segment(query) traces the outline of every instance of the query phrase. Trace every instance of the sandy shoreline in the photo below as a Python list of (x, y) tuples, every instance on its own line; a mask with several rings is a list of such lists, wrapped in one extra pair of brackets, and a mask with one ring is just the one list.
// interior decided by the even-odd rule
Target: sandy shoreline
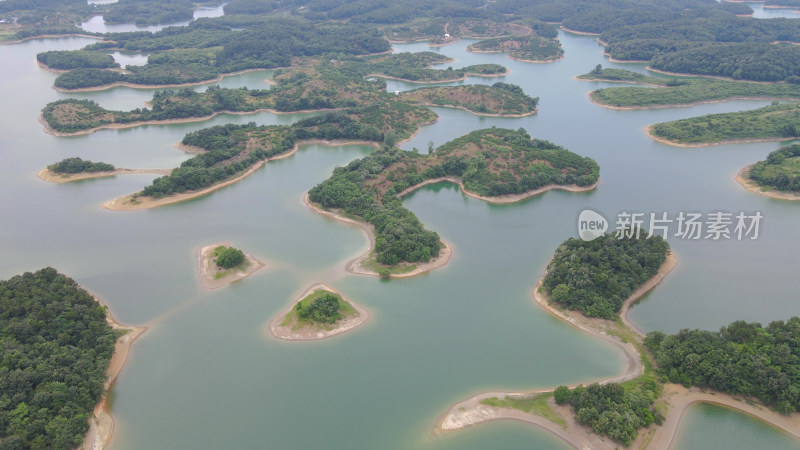
[(465, 195), (491, 203), (500, 204), (514, 203), (543, 193), (552, 190), (562, 190), (570, 192), (586, 192), (595, 189), (599, 183), (599, 180), (593, 184), (588, 186), (566, 185), (557, 185), (553, 184), (544, 186), (534, 190), (519, 194), (511, 194), (494, 197), (487, 197), (472, 193), (467, 190), (459, 178), (448, 176), (444, 176), (424, 181), (416, 185), (409, 187), (397, 194), (398, 197), (402, 197), (424, 186), (445, 181), (451, 182), (457, 184)]
[(777, 142), (795, 140), (800, 139), (799, 137), (780, 138), (782, 137), (768, 138), (740, 139), (728, 140), (706, 143), (694, 143), (688, 144), (680, 143), (656, 136), (652, 132), (652, 125), (644, 127), (645, 134), (654, 141), (677, 147), (692, 148), (707, 147), (721, 145), (747, 143), (770, 142)]
[(755, 164), (751, 164), (741, 169), (736, 175), (735, 180), (748, 191), (768, 197), (781, 200), (800, 201), (800, 192), (796, 193), (779, 191), (777, 190), (768, 190), (758, 184), (749, 178), (749, 171)]
[[(234, 178), (208, 187), (201, 190), (176, 194), (158, 199), (154, 199), (150, 197), (138, 197), (138, 203), (133, 203), (133, 199), (131, 194), (108, 201), (102, 204), (104, 208), (115, 211), (126, 211), (148, 209), (181, 202), (204, 196), (242, 180), (253, 174), (264, 165), (268, 162), (289, 157), (296, 153), (301, 146), (309, 145), (319, 143), (332, 146), (355, 145), (378, 145), (370, 141), (349, 141), (341, 142), (322, 140), (305, 140), (296, 143), (294, 147), (289, 151), (266, 159), (256, 163), (242, 174)], [(182, 149), (185, 147), (178, 147)]]
[[(282, 340), (318, 340), (327, 338), (350, 331), (358, 327), (367, 321), (370, 316), (367, 310), (324, 283), (316, 283), (305, 289), (294, 301), (285, 307), (272, 319), (267, 327), (271, 335)], [(358, 312), (357, 316), (346, 319), (340, 320), (333, 329), (329, 330), (319, 329), (307, 329), (310, 327), (305, 327), (298, 330), (293, 330), (288, 326), (280, 326), (286, 316), (298, 302), (316, 290), (325, 290), (338, 295)]]
[[(236, 268), (225, 270), (218, 269), (214, 260), (213, 252), (218, 246), (230, 247), (230, 243), (224, 242), (209, 245), (202, 248), (198, 253), (198, 271), (200, 280), (203, 286), (207, 289), (217, 289), (241, 280), (253, 274), (267, 265), (249, 253), (245, 253), (245, 259), (247, 266), (243, 270)], [(228, 272), (222, 278), (216, 278), (216, 274)]]
[(102, 450), (110, 443), (114, 429), (114, 422), (108, 402), (108, 395), (112, 388), (127, 359), (131, 347), (134, 341), (146, 331), (146, 327), (127, 326), (117, 322), (107, 305), (99, 297), (94, 296), (95, 300), (106, 309), (106, 322), (115, 330), (127, 330), (125, 334), (119, 337), (115, 345), (115, 349), (110, 361), (105, 386), (105, 392), (100, 401), (95, 407), (93, 414), (89, 421), (90, 427), (80, 447), (81, 450)]
[[(381, 276), (378, 272), (363, 267), (362, 263), (368, 259), (375, 247), (376, 239), (372, 226), (367, 223), (348, 218), (333, 211), (326, 210), (310, 201), (307, 192), (303, 198), (303, 203), (311, 210), (325, 217), (357, 227), (364, 231), (367, 235), (369, 242), (369, 247), (364, 254), (347, 262), (345, 268), (349, 273), (375, 276)], [(436, 268), (445, 266), (449, 262), (452, 252), (451, 246), (445, 241), (441, 239), (444, 246), (440, 251), (438, 256), (425, 263), (420, 263), (412, 270), (405, 273), (391, 274), (391, 278), (408, 278), (426, 273)]]
[[(543, 417), (510, 408), (497, 408), (480, 404), (481, 400), (493, 397), (501, 399), (507, 396), (527, 396), (538, 393), (550, 392), (554, 389), (542, 389), (528, 392), (492, 392), (479, 394), (465, 401), (453, 405), (441, 420), (438, 427), (441, 430), (455, 430), (485, 422), (504, 419), (512, 419), (539, 425), (576, 448), (585, 449), (617, 448), (618, 444), (605, 437), (591, 433), (588, 428), (574, 422), (574, 418), (568, 407), (560, 407), (550, 400), (549, 404), (567, 423), (566, 429)], [(597, 318), (589, 318), (577, 312), (559, 308), (551, 303), (547, 295), (539, 291), (542, 284), (543, 275), (531, 291), (531, 295), (535, 303), (554, 316), (590, 335), (612, 344), (624, 353), (626, 361), (626, 367), (622, 374), (596, 382), (602, 383), (621, 382), (638, 377), (643, 373), (643, 365), (638, 351), (632, 343), (625, 342), (614, 333), (615, 322)], [(676, 257), (671, 253), (655, 275), (632, 294), (623, 304), (629, 306), (658, 284), (676, 264)], [(624, 315), (628, 310), (623, 307)]]
[(63, 183), (88, 179), (116, 176), (117, 175), (144, 173), (164, 175), (169, 175), (172, 169), (132, 169), (120, 168), (112, 171), (94, 172), (86, 172), (74, 174), (58, 174), (46, 168), (37, 173), (37, 177), (45, 181), (53, 183)]

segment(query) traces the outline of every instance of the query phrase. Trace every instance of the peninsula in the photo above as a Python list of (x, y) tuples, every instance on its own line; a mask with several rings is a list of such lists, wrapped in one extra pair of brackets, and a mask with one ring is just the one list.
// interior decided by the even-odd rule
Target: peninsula
[(787, 83), (769, 84), (711, 79), (683, 78), (668, 78), (653, 77), (621, 69), (607, 69), (598, 65), (595, 69), (576, 78), (583, 81), (600, 81), (637, 84), (649, 87), (623, 87), (601, 88), (589, 93), (593, 103), (611, 109), (642, 109), (676, 107), (741, 99), (767, 99), (796, 100), (800, 99), (800, 85)]
[(768, 155), (767, 159), (745, 167), (736, 175), (736, 181), (749, 191), (769, 197), (785, 200), (800, 200), (800, 144), (793, 144), (772, 152)]
[(657, 141), (671, 145), (689, 147), (698, 147), (734, 143), (775, 141), (790, 140), (800, 137), (800, 128), (797, 124), (800, 113), (800, 107), (796, 104), (778, 104), (745, 111), (707, 115), (651, 125), (645, 129), (648, 136)]
[[(442, 430), (453, 430), (491, 420), (514, 419), (537, 424), (576, 448), (614, 449), (621, 444), (635, 448), (668, 448), (674, 437), (682, 414), (689, 405), (698, 402), (710, 402), (727, 406), (755, 416), (799, 438), (800, 416), (797, 412), (797, 399), (778, 404), (769, 393), (727, 386), (711, 381), (708, 375), (681, 375), (692, 366), (691, 361), (677, 370), (668, 364), (669, 358), (662, 353), (682, 351), (676, 343), (708, 338), (693, 335), (716, 333), (685, 330), (671, 337), (655, 331), (645, 336), (629, 323), (626, 315), (632, 305), (660, 282), (675, 265), (675, 258), (664, 241), (656, 237), (636, 239), (619, 239), (609, 235), (588, 243), (571, 239), (562, 244), (548, 265), (548, 270), (532, 292), (535, 301), (551, 313), (590, 334), (613, 343), (627, 355), (628, 365), (622, 375), (587, 386), (567, 387), (523, 393), (491, 392), (478, 395), (453, 406), (439, 423)], [(597, 251), (611, 252), (624, 259), (645, 251), (646, 258), (632, 265), (637, 269), (624, 274), (596, 267), (590, 260)], [(746, 330), (745, 336), (784, 333), (800, 324), (800, 318), (792, 318), (789, 323), (775, 322), (762, 332), (760, 325), (738, 322), (729, 326)], [(610, 285), (620, 286), (620, 291), (631, 293), (620, 303), (615, 295), (605, 299), (599, 294)], [(582, 276), (563, 277), (567, 274), (584, 273), (588, 270), (593, 283), (572, 284)], [(751, 403), (752, 395), (776, 408), (788, 417)], [(632, 419), (622, 422), (608, 420), (616, 414), (623, 414)], [(668, 383), (664, 386), (662, 380), (700, 386), (703, 390)], [(561, 307), (579, 309), (591, 316), (609, 317), (605, 319), (593, 318)], [(720, 364), (704, 364), (700, 367), (719, 369)], [(748, 398), (746, 403), (722, 391)], [(766, 382), (748, 386), (764, 388)], [(786, 382), (797, 384), (800, 380), (793, 379)], [(724, 329), (719, 336), (730, 336)], [(729, 355), (734, 359), (741, 355)]]

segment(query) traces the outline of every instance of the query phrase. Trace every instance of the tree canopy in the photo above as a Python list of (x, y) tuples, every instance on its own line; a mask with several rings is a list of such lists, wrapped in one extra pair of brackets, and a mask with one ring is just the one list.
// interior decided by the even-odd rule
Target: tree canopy
[(116, 339), (115, 333), (106, 322), (106, 311), (94, 298), (69, 278), (60, 274), (54, 268), (46, 268), (33, 273), (27, 273), (0, 282), (0, 448), (34, 448), (73, 449), (80, 444), (89, 427), (88, 420), (103, 393), (106, 374)]

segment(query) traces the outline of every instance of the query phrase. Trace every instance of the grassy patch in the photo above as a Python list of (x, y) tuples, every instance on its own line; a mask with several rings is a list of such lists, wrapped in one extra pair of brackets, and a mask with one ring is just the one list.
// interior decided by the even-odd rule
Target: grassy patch
[(479, 403), (489, 406), (501, 408), (510, 408), (519, 410), (542, 417), (563, 427), (566, 428), (566, 423), (563, 418), (556, 413), (548, 404), (548, 400), (553, 396), (553, 392), (546, 392), (523, 397), (513, 397), (507, 396), (503, 399), (499, 399), (494, 397), (483, 400)]

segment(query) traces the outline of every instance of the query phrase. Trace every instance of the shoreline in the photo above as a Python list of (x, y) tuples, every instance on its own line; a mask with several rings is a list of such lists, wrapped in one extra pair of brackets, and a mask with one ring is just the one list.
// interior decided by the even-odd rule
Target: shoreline
[[(509, 408), (497, 408), (480, 404), (481, 400), (492, 397), (517, 396), (526, 396), (539, 393), (553, 392), (553, 388), (521, 392), (492, 392), (478, 394), (465, 401), (453, 405), (439, 422), (438, 429), (445, 431), (455, 430), (493, 420), (513, 419), (541, 426), (576, 448), (617, 448), (617, 444), (612, 442), (610, 447), (605, 442), (602, 436), (587, 432), (585, 427), (576, 423), (569, 432), (544, 417)], [(626, 381), (640, 376), (645, 370), (639, 353), (634, 345), (608, 332), (616, 326), (614, 321), (596, 318), (589, 318), (578, 312), (560, 308), (552, 304), (548, 296), (538, 290), (542, 284), (544, 274), (530, 292), (533, 302), (553, 316), (592, 336), (609, 343), (621, 350), (625, 356), (627, 366), (620, 375), (596, 381), (601, 384)], [(657, 273), (643, 284), (626, 299), (622, 306), (633, 304), (643, 295), (653, 289), (676, 265), (677, 259), (671, 251)], [(572, 426), (572, 415), (566, 406), (567, 417), (562, 417)], [(556, 407), (553, 401), (549, 401), (551, 407)]]
[(65, 34), (46, 34), (26, 37), (21, 39), (10, 41), (0, 41), (0, 45), (11, 45), (23, 43), (30, 40), (43, 39), (61, 38), (68, 37), (78, 37), (96, 39), (101, 40), (101, 41), (105, 39), (104, 36), (99, 36), (84, 34), (74, 34), (69, 33)]
[(115, 348), (110, 361), (105, 386), (105, 391), (99, 403), (95, 406), (92, 416), (89, 420), (90, 427), (85, 436), (79, 448), (83, 450), (102, 450), (110, 443), (114, 429), (114, 419), (111, 413), (108, 396), (125, 364), (133, 342), (146, 331), (147, 327), (125, 325), (117, 322), (107, 304), (95, 295), (91, 294), (101, 306), (106, 307), (106, 322), (115, 330), (126, 330), (127, 332), (118, 338), (115, 344)]
[(333, 146), (354, 145), (378, 145), (370, 141), (346, 141), (342, 142), (311, 139), (297, 142), (293, 148), (289, 151), (257, 162), (240, 175), (197, 191), (180, 193), (157, 199), (149, 197), (139, 197), (138, 203), (132, 203), (132, 194), (127, 195), (104, 202), (101, 206), (112, 211), (127, 211), (148, 209), (182, 202), (207, 195), (244, 179), (254, 173), (268, 162), (290, 157), (299, 150), (300, 146), (322, 144)]
[(191, 82), (175, 84), (168, 84), (146, 85), (127, 82), (116, 82), (104, 85), (71, 89), (52, 86), (53, 89), (59, 92), (64, 93), (91, 92), (102, 91), (117, 87), (126, 87), (134, 89), (146, 89), (153, 90), (158, 89), (197, 86), (211, 83), (220, 82), (227, 77), (239, 75), (246, 73), (260, 71), (273, 71), (280, 68), (274, 68), (272, 69), (250, 69), (234, 72), (221, 74), (215, 78), (203, 81)]
[(733, 144), (767, 142), (780, 142), (800, 139), (799, 137), (780, 138), (782, 137), (766, 138), (739, 139), (719, 141), (708, 143), (692, 143), (688, 144), (680, 143), (656, 136), (651, 131), (653, 125), (649, 125), (643, 128), (646, 135), (653, 140), (657, 142), (676, 147), (691, 148), (709, 147), (712, 146)]
[[(298, 298), (282, 309), (269, 323), (267, 327), (270, 334), (277, 339), (289, 341), (305, 341), (325, 339), (351, 331), (365, 323), (370, 317), (369, 312), (367, 310), (324, 283), (318, 282), (305, 289), (298, 297)], [(299, 330), (295, 331), (289, 327), (280, 325), (285, 317), (295, 306), (298, 302), (317, 290), (325, 290), (338, 295), (347, 303), (358, 312), (357, 316), (347, 319), (342, 319), (332, 330), (320, 330), (314, 329), (306, 331)]]
[[(346, 217), (335, 212), (326, 210), (320, 206), (310, 201), (308, 193), (303, 196), (303, 204), (316, 213), (330, 219), (354, 226), (364, 231), (368, 238), (369, 242), (369, 247), (365, 253), (347, 262), (345, 266), (345, 270), (350, 273), (380, 277), (378, 272), (362, 267), (362, 263), (370, 257), (376, 243), (376, 237), (373, 228), (370, 224)], [(391, 278), (408, 278), (424, 274), (434, 269), (447, 265), (452, 255), (452, 246), (440, 237), (440, 241), (445, 245), (440, 250), (439, 255), (428, 262), (417, 264), (413, 270), (405, 273), (391, 274)]]
[(790, 201), (800, 201), (800, 192), (795, 193), (773, 190), (764, 190), (765, 188), (749, 178), (749, 172), (755, 163), (746, 166), (737, 172), (735, 179), (743, 188), (750, 192), (771, 198)]
[[(521, 114), (501, 114), (483, 113), (470, 110), (463, 106), (443, 105), (439, 105), (430, 103), (426, 103), (412, 102), (413, 104), (421, 106), (430, 107), (437, 107), (455, 109), (461, 110), (472, 114), (477, 116), (486, 117), (514, 118), (527, 117), (538, 113), (538, 106), (532, 111), (527, 113)], [(409, 92), (414, 92), (412, 91), (406, 91)]]
[(58, 184), (89, 179), (109, 177), (118, 175), (144, 173), (164, 175), (169, 175), (172, 169), (135, 169), (119, 168), (112, 171), (94, 172), (85, 172), (73, 174), (59, 174), (54, 172), (46, 168), (41, 170), (37, 173), (37, 177), (44, 181)]
[(416, 185), (409, 187), (397, 194), (398, 197), (403, 197), (420, 188), (428, 185), (446, 181), (457, 184), (465, 195), (491, 203), (496, 204), (504, 204), (518, 202), (531, 197), (539, 195), (551, 190), (561, 190), (571, 192), (587, 192), (595, 189), (599, 185), (599, 180), (591, 185), (587, 186), (565, 185), (550, 184), (524, 193), (516, 194), (510, 194), (494, 197), (488, 197), (479, 195), (468, 191), (463, 184), (462, 180), (458, 178), (450, 176), (445, 176), (427, 180)]
[(564, 31), (572, 34), (588, 36), (600, 36), (601, 34), (602, 33), (597, 33), (585, 32), (569, 29), (563, 26), (564, 25), (559, 25), (559, 28)]
[[(490, 421), (509, 419), (535, 424), (558, 437), (576, 449), (593, 448), (619, 449), (619, 444), (589, 431), (588, 427), (576, 423), (568, 406), (558, 406), (551, 398), (547, 403), (567, 424), (563, 427), (541, 416), (509, 408), (498, 408), (480, 404), (481, 400), (493, 397), (500, 398), (504, 396), (528, 396), (533, 394), (550, 392), (554, 389), (541, 389), (527, 392), (488, 392), (476, 395), (452, 406), (440, 421), (437, 429), (444, 431), (456, 430)], [(748, 403), (728, 394), (708, 390), (704, 392), (697, 388), (687, 389), (680, 385), (665, 383), (664, 392), (656, 401), (669, 406), (663, 425), (644, 428), (630, 448), (637, 449), (651, 448), (666, 449), (673, 443), (683, 416), (688, 407), (697, 403), (712, 403), (742, 412), (790, 434), (800, 439), (800, 413), (784, 416), (761, 405)], [(614, 322), (602, 319), (588, 318), (579, 313), (561, 309), (549, 303), (549, 299), (538, 290), (542, 283), (541, 278), (531, 292), (536, 303), (550, 313), (589, 334), (607, 341), (622, 349), (628, 359), (628, 368), (619, 376), (599, 381), (600, 384), (623, 381), (634, 378), (643, 372), (641, 356), (634, 346), (613, 335), (607, 334), (604, 329), (613, 328)], [(641, 338), (643, 334), (627, 317), (629, 310), (642, 296), (656, 287), (677, 264), (677, 259), (671, 250), (669, 255), (656, 274), (643, 284), (626, 299), (620, 312), (620, 317), (624, 325)]]
[[(230, 243), (222, 242), (202, 247), (198, 253), (198, 272), (201, 283), (204, 288), (211, 290), (223, 287), (246, 278), (264, 268), (266, 264), (249, 253), (245, 253), (245, 260), (248, 264), (243, 271), (236, 268), (226, 269), (221, 271), (213, 264), (213, 252), (218, 246), (231, 247)], [(215, 278), (216, 272), (231, 272), (220, 278)], [(232, 270), (237, 269), (237, 271)]]

